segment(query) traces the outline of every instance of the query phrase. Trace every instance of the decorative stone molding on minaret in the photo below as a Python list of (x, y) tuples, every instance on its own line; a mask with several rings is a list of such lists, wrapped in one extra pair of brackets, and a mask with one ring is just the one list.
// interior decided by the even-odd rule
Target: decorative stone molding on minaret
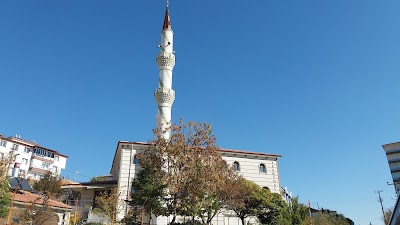
[(175, 63), (175, 56), (173, 50), (173, 33), (170, 21), (169, 11), (168, 4), (167, 5), (166, 12), (164, 20), (163, 27), (161, 33), (161, 38), (160, 51), (157, 56), (156, 60), (159, 70), (159, 85), (154, 94), (158, 107), (158, 111), (157, 118), (160, 124), (163, 138), (167, 140), (170, 138), (170, 133), (169, 128), (171, 124), (171, 110), (175, 97), (175, 92), (172, 88), (172, 73)]

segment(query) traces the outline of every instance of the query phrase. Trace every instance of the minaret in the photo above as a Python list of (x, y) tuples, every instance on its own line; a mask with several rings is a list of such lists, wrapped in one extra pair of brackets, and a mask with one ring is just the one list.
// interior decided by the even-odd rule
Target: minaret
[(172, 73), (175, 63), (175, 57), (173, 49), (173, 33), (170, 21), (168, 2), (167, 3), (166, 11), (163, 26), (161, 33), (161, 38), (160, 51), (157, 56), (156, 60), (159, 70), (159, 85), (154, 94), (158, 107), (158, 112), (157, 117), (162, 133), (162, 137), (167, 140), (170, 138), (170, 133), (169, 128), (171, 124), (171, 108), (175, 98), (175, 92), (172, 88)]

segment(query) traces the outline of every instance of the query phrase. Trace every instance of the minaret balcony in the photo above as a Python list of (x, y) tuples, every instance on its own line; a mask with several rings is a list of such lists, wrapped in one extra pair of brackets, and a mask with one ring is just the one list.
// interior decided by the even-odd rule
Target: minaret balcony
[(156, 61), (158, 66), (160, 70), (164, 69), (173, 70), (175, 63), (175, 55), (172, 53), (165, 52), (161, 51), (157, 56)]
[(174, 101), (175, 97), (175, 91), (171, 89), (165, 88), (158, 88), (155, 92), (154, 94), (156, 101), (159, 106), (166, 106), (171, 107)]

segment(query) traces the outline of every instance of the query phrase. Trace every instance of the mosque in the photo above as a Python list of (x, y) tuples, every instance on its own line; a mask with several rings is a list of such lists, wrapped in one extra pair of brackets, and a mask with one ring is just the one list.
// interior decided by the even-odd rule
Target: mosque
[[(122, 220), (129, 209), (127, 202), (130, 198), (130, 193), (132, 181), (140, 170), (140, 163), (136, 156), (141, 151), (148, 148), (149, 144), (144, 142), (120, 141), (117, 144), (109, 176), (105, 176), (102, 181), (73, 184), (66, 187), (72, 195), (77, 197), (82, 205), (89, 203), (93, 204), (94, 196), (100, 191), (112, 187), (117, 187), (119, 191), (119, 209), (116, 217), (116, 221)], [(220, 148), (220, 152), (223, 159), (245, 178), (276, 193), (280, 193), (286, 201), (290, 200), (291, 196), (286, 189), (281, 188), (278, 160), (281, 156), (276, 154), (227, 149)], [(154, 95), (158, 108), (158, 117), (162, 131), (166, 131), (171, 123), (171, 110), (175, 97), (175, 92), (172, 88), (172, 76), (175, 63), (175, 56), (173, 48), (174, 43), (169, 8), (167, 3), (165, 15), (161, 32), (161, 44), (159, 45), (160, 51), (156, 57), (156, 61), (159, 71), (159, 83), (158, 87), (155, 91)], [(212, 224), (223, 224), (236, 225), (241, 223), (230, 211), (223, 211), (213, 219)], [(86, 206), (83, 215), (87, 218), (87, 222), (100, 222), (101, 218), (96, 217)], [(150, 224), (165, 225), (169, 223), (169, 218), (160, 216), (156, 218), (151, 218)], [(170, 132), (163, 132), (165, 139), (169, 139)], [(255, 222), (250, 219), (245, 223), (251, 223)], [(179, 217), (177, 222), (184, 222), (179, 220)]]

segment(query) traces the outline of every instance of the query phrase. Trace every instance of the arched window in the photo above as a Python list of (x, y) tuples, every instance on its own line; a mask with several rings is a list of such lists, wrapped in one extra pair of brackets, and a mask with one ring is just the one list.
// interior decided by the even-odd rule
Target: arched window
[(233, 167), (235, 171), (240, 171), (240, 166), (238, 162), (236, 160), (233, 164)]
[(133, 164), (140, 164), (140, 162), (139, 158), (135, 155), (133, 160)]
[(262, 173), (266, 173), (266, 168), (264, 164), (260, 164), (259, 167), (259, 172)]

